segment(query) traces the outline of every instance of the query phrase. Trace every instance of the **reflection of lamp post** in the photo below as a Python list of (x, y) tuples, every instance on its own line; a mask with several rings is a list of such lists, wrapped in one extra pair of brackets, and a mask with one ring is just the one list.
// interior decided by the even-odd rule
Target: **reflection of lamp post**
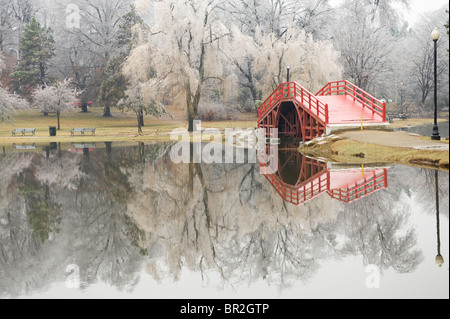
[(431, 37), (434, 42), (434, 123), (432, 136), (432, 140), (441, 140), (437, 123), (437, 41), (438, 41), (440, 37), (440, 33), (437, 27), (432, 31)]
[(441, 254), (440, 247), (441, 247), (440, 238), (440, 229), (439, 208), (439, 190), (438, 185), (439, 187), (438, 176), (438, 172), (436, 169), (435, 173), (435, 177), (436, 207), (436, 211), (437, 231), (437, 253), (438, 253), (435, 260), (437, 265), (441, 268), (444, 263), (444, 260)]

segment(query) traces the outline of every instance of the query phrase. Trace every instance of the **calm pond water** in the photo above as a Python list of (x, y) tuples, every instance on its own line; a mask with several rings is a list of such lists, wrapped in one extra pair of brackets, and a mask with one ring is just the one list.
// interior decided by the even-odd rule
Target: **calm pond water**
[[(176, 165), (171, 159), (169, 144), (147, 145), (98, 143), (90, 145), (38, 145), (0, 146), (0, 294), (1, 298), (242, 298), (449, 298), (449, 173), (402, 166), (384, 165), (377, 167), (348, 167), (313, 161), (292, 150), (280, 149), (278, 166), (274, 174), (262, 175), (260, 163), (228, 164), (189, 163)], [(444, 263), (441, 268), (435, 263), (438, 254), (443, 255)]]
[[(415, 126), (400, 128), (402, 129), (398, 129), (398, 131), (403, 131), (429, 137), (432, 136), (433, 130), (433, 126), (435, 125), (430, 125), (425, 125)], [(441, 138), (449, 138), (449, 122), (443, 122), (438, 124), (438, 127)]]

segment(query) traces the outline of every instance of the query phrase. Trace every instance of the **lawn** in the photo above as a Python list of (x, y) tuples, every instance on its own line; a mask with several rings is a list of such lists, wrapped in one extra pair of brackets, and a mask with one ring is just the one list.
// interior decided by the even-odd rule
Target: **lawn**
[[(139, 136), (137, 128), (136, 117), (133, 113), (119, 112), (121, 111), (114, 112), (113, 117), (108, 118), (102, 117), (102, 108), (91, 108), (88, 113), (83, 113), (75, 111), (61, 115), (61, 130), (57, 132), (57, 137), (50, 137), (49, 132), (49, 126), (57, 126), (57, 120), (56, 115), (43, 116), (43, 114), (37, 110), (20, 111), (15, 116), (15, 120), (13, 124), (9, 124), (0, 122), (0, 144), (19, 143), (36, 142), (40, 143), (55, 142), (69, 142), (75, 140), (80, 140), (80, 133), (72, 137), (70, 131), (74, 128), (95, 128), (96, 132), (95, 136), (88, 135), (81, 137), (84, 142), (105, 141), (165, 141), (169, 139), (171, 131), (178, 128), (183, 128), (187, 129), (187, 121), (183, 119), (183, 113), (176, 114), (175, 119), (165, 118), (161, 119), (157, 119), (151, 116), (145, 116), (143, 130), (143, 134)], [(216, 128), (221, 130), (238, 127), (244, 129), (256, 127), (257, 115), (252, 113), (251, 114), (243, 113), (238, 116), (243, 120), (235, 121), (220, 121), (202, 122), (202, 128)], [(36, 128), (36, 135), (31, 137), (29, 133), (26, 137), (18, 136), (12, 137), (12, 131), (16, 128)]]
[[(187, 129), (187, 122), (182, 111), (175, 115), (174, 119), (167, 118), (157, 119), (151, 116), (145, 116), (145, 124), (142, 135), (138, 136), (137, 129), (136, 116), (132, 113), (117, 111), (113, 113), (114, 117), (106, 118), (102, 116), (102, 108), (90, 108), (88, 114), (75, 111), (61, 115), (61, 128), (56, 137), (49, 137), (49, 126), (57, 126), (56, 115), (45, 116), (37, 110), (19, 111), (13, 124), (9, 124), (0, 122), (0, 144), (27, 143), (70, 142), (81, 139), (85, 142), (106, 141), (116, 142), (121, 141), (166, 141), (170, 139), (170, 134), (174, 129), (181, 128)], [(228, 128), (240, 128), (244, 129), (255, 128), (257, 124), (257, 117), (256, 113), (239, 113), (234, 116), (240, 120), (202, 121), (202, 128), (216, 128), (222, 131)], [(419, 125), (433, 122), (433, 119), (409, 119), (407, 120), (398, 120), (391, 124), (392, 129), (412, 125)], [(20, 136), (12, 137), (12, 130), (16, 128), (36, 128), (36, 136)], [(79, 133), (75, 136), (71, 136), (70, 129), (75, 128), (84, 128), (96, 128), (95, 136), (88, 135), (81, 137)]]
[(387, 146), (369, 143), (365, 143), (353, 140), (340, 139), (334, 140), (330, 139), (323, 143), (314, 143), (310, 145), (302, 145), (299, 150), (306, 155), (315, 158), (323, 158), (336, 163), (361, 164), (387, 163), (421, 167), (431, 169), (438, 169), (449, 172), (449, 152), (437, 150), (421, 150), (405, 147), (399, 147)]

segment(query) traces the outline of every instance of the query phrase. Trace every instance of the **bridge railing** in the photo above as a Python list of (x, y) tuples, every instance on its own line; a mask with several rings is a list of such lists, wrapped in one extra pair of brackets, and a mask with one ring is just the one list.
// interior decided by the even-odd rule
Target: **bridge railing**
[[(370, 177), (365, 178), (362, 182), (358, 183), (351, 187), (331, 190), (328, 191), (329, 196), (335, 199), (345, 202), (350, 203), (375, 192), (380, 189), (388, 187), (387, 174), (387, 169), (373, 171)], [(330, 178), (330, 176), (327, 177)]]
[(272, 186), (283, 199), (285, 201), (292, 204), (297, 205), (303, 204), (315, 198), (323, 193), (327, 192), (329, 186), (329, 182), (328, 175), (322, 171), (320, 175), (320, 173), (312, 177), (298, 186), (292, 186), (285, 183), (281, 182), (276, 174), (264, 175), (269, 182)]
[(329, 123), (329, 116), (328, 105), (320, 101), (310, 92), (296, 82), (281, 83), (274, 92), (267, 98), (265, 102), (261, 104), (258, 110), (259, 119), (261, 119), (271, 111), (279, 102), (284, 100), (295, 99), (303, 104), (306, 108), (310, 110), (310, 113), (317, 117), (320, 120), (327, 124)]
[(362, 107), (369, 109), (374, 116), (376, 114), (382, 118), (383, 122), (386, 122), (386, 103), (382, 102), (360, 88), (353, 84), (347, 81), (338, 81), (334, 82), (330, 82), (315, 95), (320, 96), (343, 95), (352, 97), (354, 102), (357, 101), (362, 104)]

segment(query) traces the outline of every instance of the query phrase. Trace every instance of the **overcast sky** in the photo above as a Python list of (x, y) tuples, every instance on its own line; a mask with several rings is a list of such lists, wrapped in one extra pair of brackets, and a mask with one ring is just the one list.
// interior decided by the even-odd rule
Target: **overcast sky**
[(410, 0), (411, 2), (411, 12), (407, 15), (411, 24), (415, 22), (422, 13), (430, 12), (438, 9), (442, 7), (447, 4), (448, 6), (448, 0)]
[[(417, 21), (421, 14), (434, 11), (444, 6), (444, 5), (448, 5), (448, 0), (410, 0), (410, 10), (404, 13), (404, 17), (408, 20), (410, 25)], [(331, 0), (331, 5), (337, 5), (344, 0)], [(400, 10), (405, 10), (404, 6), (399, 4), (395, 6)]]

